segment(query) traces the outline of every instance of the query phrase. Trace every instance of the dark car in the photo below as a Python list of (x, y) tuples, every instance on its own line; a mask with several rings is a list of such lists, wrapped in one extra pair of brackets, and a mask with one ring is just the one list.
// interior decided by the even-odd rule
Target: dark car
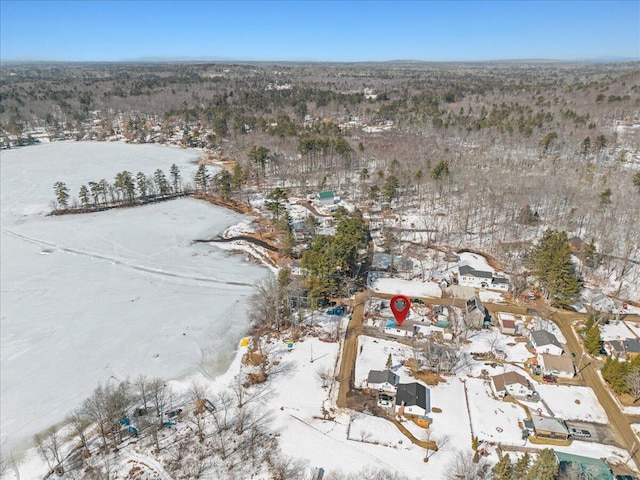
[(417, 304), (424, 304), (424, 303), (421, 299), (417, 298), (413, 298), (412, 300), (411, 298), (411, 302)]
[(634, 476), (628, 475), (616, 475), (615, 478), (617, 480), (638, 480), (638, 478)]
[(547, 383), (553, 383), (553, 384), (557, 383), (557, 379), (554, 376), (550, 375), (543, 375), (543, 381)]

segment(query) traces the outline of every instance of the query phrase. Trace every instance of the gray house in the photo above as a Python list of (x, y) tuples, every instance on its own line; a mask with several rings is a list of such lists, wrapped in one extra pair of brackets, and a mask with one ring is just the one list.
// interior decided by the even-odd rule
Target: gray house
[(399, 379), (398, 375), (389, 370), (380, 371), (372, 370), (368, 373), (367, 384), (369, 389), (394, 393), (396, 393)]
[(399, 415), (414, 415), (424, 417), (431, 411), (430, 400), (430, 392), (427, 387), (417, 382), (406, 384), (399, 384), (397, 389), (396, 400), (396, 413)]

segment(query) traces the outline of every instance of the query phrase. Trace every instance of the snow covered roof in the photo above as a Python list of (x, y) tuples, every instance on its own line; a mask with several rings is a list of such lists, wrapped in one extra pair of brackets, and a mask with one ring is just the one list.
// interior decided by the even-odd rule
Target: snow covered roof
[(430, 391), (423, 385), (416, 382), (406, 384), (401, 384), (397, 386), (396, 405), (402, 405), (411, 406), (415, 405), (425, 409), (426, 413), (430, 411)]
[(397, 385), (399, 377), (394, 373), (389, 370), (380, 371), (370, 370), (368, 375), (367, 382), (370, 384), (377, 384), (388, 383), (392, 385)]
[(551, 333), (547, 331), (541, 330), (531, 332), (531, 338), (536, 347), (547, 345), (554, 345), (562, 348), (556, 337)]

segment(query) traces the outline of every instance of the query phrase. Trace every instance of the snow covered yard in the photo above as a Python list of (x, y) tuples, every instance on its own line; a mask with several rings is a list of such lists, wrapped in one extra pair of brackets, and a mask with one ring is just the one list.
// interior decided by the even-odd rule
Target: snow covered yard
[(405, 280), (393, 278), (378, 278), (371, 286), (372, 290), (379, 293), (394, 294), (403, 294), (412, 297), (425, 297), (442, 298), (442, 292), (440, 286), (434, 282), (425, 282)]
[(608, 419), (604, 410), (598, 401), (592, 389), (587, 387), (541, 384), (537, 384), (536, 389), (547, 404), (555, 416), (568, 420), (577, 420), (600, 423), (608, 423)]
[(415, 380), (409, 374), (407, 369), (401, 366), (401, 362), (412, 358), (413, 354), (412, 348), (403, 344), (393, 341), (361, 335), (358, 338), (358, 355), (356, 359), (355, 372), (355, 385), (360, 388), (365, 388), (368, 375), (370, 370), (385, 370), (387, 361), (390, 354), (392, 358), (392, 369), (400, 378), (400, 383), (407, 383)]
[(465, 380), (466, 392), (474, 436), (489, 443), (499, 443), (509, 445), (523, 445), (527, 442), (522, 439), (522, 430), (521, 426), (526, 414), (523, 408), (515, 404), (494, 399), (489, 380), (470, 378)]

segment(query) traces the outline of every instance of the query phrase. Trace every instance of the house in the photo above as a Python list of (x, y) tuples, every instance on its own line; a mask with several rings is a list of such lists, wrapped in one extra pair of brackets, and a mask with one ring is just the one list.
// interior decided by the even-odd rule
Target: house
[(536, 437), (540, 437), (553, 438), (567, 440), (569, 436), (569, 432), (565, 423), (562, 419), (555, 417), (550, 417), (538, 415), (530, 413), (531, 419)]
[(518, 330), (516, 322), (515, 316), (511, 314), (503, 312), (498, 312), (498, 319), (501, 333), (507, 335), (516, 335)]
[(568, 355), (564, 355), (538, 354), (537, 359), (543, 374), (544, 375), (552, 375), (560, 378), (571, 379), (575, 376), (575, 366), (572, 358)]
[(414, 415), (424, 417), (431, 411), (430, 400), (430, 392), (427, 387), (417, 382), (405, 384), (398, 384), (395, 402), (396, 400), (396, 414), (401, 415)]
[(316, 194), (315, 199), (320, 202), (321, 205), (326, 206), (332, 205), (336, 203), (336, 197), (333, 191), (323, 191)]
[(532, 331), (530, 335), (531, 347), (536, 354), (544, 354), (561, 355), (564, 351), (561, 345), (555, 336), (550, 332), (542, 330)]
[(396, 393), (399, 378), (396, 374), (389, 370), (379, 371), (375, 370), (371, 370), (368, 375), (367, 380), (367, 387), (372, 390), (384, 391), (385, 392)]
[(622, 359), (628, 359), (640, 354), (640, 342), (636, 339), (626, 339), (622, 340), (612, 340), (604, 342), (604, 347), (608, 354)]
[(458, 279), (459, 285), (477, 288), (487, 288), (491, 283), (493, 277), (493, 273), (489, 271), (484, 271), (476, 270), (467, 265), (460, 265), (458, 268), (459, 272)]
[(477, 295), (466, 301), (466, 309), (465, 322), (468, 328), (479, 329), (490, 325), (490, 316)]
[(534, 391), (529, 381), (522, 375), (516, 372), (509, 372), (491, 377), (493, 391), (499, 398), (503, 398), (508, 395), (515, 397), (526, 397), (532, 395)]
[(558, 465), (560, 477), (563, 478), (571, 476), (571, 478), (583, 478), (591, 480), (613, 480), (614, 476), (611, 470), (606, 463), (599, 459), (587, 457), (554, 451)]
[(488, 288), (495, 290), (508, 291), (510, 290), (510, 285), (508, 279), (501, 277), (494, 276), (492, 278), (490, 286)]

